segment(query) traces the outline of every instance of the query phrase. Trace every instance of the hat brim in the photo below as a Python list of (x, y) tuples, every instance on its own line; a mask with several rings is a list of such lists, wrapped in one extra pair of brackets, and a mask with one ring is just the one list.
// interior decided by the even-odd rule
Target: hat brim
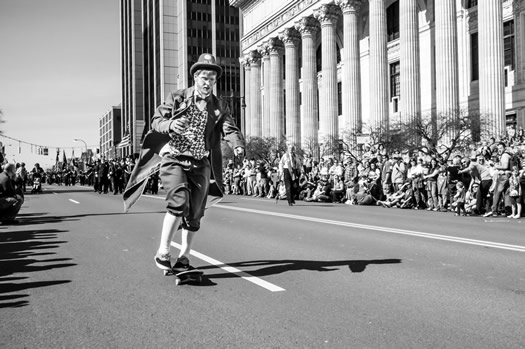
[(217, 78), (220, 78), (222, 74), (223, 70), (219, 65), (206, 63), (196, 62), (198, 63), (193, 64), (191, 68), (190, 69), (190, 74), (193, 76), (197, 70), (208, 70), (215, 71), (217, 74)]

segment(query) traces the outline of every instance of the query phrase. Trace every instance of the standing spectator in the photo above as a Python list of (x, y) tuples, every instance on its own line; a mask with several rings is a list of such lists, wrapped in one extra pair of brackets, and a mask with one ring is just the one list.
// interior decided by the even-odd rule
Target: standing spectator
[(521, 202), (523, 195), (522, 188), (520, 182), (520, 171), (518, 167), (514, 166), (512, 170), (512, 173), (509, 179), (509, 194), (512, 210), (512, 214), (506, 217), (510, 218), (519, 219), (521, 216), (522, 205)]
[(8, 225), (17, 223), (16, 219), (15, 219), (24, 201), (23, 197), (17, 192), (15, 187), (16, 167), (14, 163), (8, 163), (3, 166), (3, 171), (0, 175), (0, 220), (2, 224)]
[(354, 162), (349, 158), (345, 160), (344, 183), (346, 190), (346, 201), (345, 203), (350, 205), (353, 204), (352, 198), (355, 193), (353, 189), (356, 189), (358, 178), (358, 171), (356, 166)]
[(28, 178), (28, 172), (25, 166), (25, 162), (21, 162), (23, 163), (20, 163), (20, 167), (16, 169), (16, 181), (21, 189), (22, 193), (25, 193), (26, 189), (26, 185)]
[(237, 165), (233, 172), (233, 177), (232, 194), (235, 195), (240, 195), (241, 193), (241, 187), (240, 189), (241, 183), (241, 179), (242, 175), (241, 166), (242, 165), (238, 164)]
[(307, 153), (305, 157), (304, 164), (304, 173), (307, 175), (312, 171), (313, 163), (312, 153)]
[(456, 184), (461, 180), (461, 176), (459, 173), (460, 169), (459, 164), (460, 166), (460, 158), (457, 156), (452, 159), (450, 164), (446, 168), (447, 179), (448, 185), (448, 199), (449, 203), (452, 203), (452, 198), (455, 196), (457, 188)]
[(381, 164), (381, 178), (382, 190), (385, 196), (386, 195), (390, 195), (392, 192), (392, 179), (393, 165), (389, 158), (389, 156), (385, 154), (380, 154), (380, 158), (382, 159)]
[(255, 191), (256, 181), (256, 174), (257, 176), (256, 170), (251, 161), (247, 161), (244, 173), (244, 177), (246, 184), (246, 188), (245, 195), (254, 195)]
[(504, 194), (507, 189), (510, 170), (510, 162), (511, 156), (506, 150), (505, 142), (500, 142), (497, 147), (498, 155), (500, 156), (499, 163), (493, 167), (498, 171), (496, 177), (492, 180), (494, 181), (491, 187), (493, 193), (492, 210), (488, 212), (484, 215), (485, 217), (498, 215), (500, 207), (500, 201), (504, 200)]
[(268, 172), (269, 166), (265, 164), (261, 161), (259, 165), (259, 181), (258, 185), (259, 189), (259, 197), (264, 197), (268, 194), (269, 186), (269, 179)]
[(400, 155), (394, 157), (394, 163), (392, 166), (392, 182), (394, 189), (393, 187), (394, 192), (395, 192), (399, 191), (402, 185), (406, 182), (407, 176), (407, 169), (406, 165), (402, 159)]
[(421, 159), (418, 160), (414, 158), (410, 162), (410, 166), (408, 170), (407, 177), (411, 182), (412, 192), (415, 204), (414, 207), (416, 210), (423, 207), (424, 201), (424, 196), (422, 192), (424, 187), (423, 178), (423, 168), (422, 166), (423, 160)]
[(464, 169), (459, 171), (459, 173), (465, 172), (469, 171), (472, 179), (471, 185), (476, 184), (480, 185), (476, 193), (476, 206), (472, 213), (477, 214), (482, 214), (489, 211), (486, 207), (487, 199), (492, 182), (492, 176), (489, 168), (485, 163), (485, 159), (484, 155), (480, 153), (477, 156), (475, 160), (471, 161), (468, 167)]
[(446, 168), (445, 164), (440, 164), (440, 171), (436, 182), (437, 186), (438, 200), (438, 205), (441, 209), (442, 213), (447, 211), (447, 205), (449, 205), (448, 181), (448, 177), (446, 172)]
[(281, 180), (284, 181), (285, 187), (286, 185), (287, 198), (289, 206), (293, 206), (295, 203), (296, 192), (298, 187), (298, 181), (300, 176), (301, 166), (300, 162), (297, 158), (295, 154), (295, 146), (291, 143), (287, 143), (287, 151), (283, 155), (279, 163), (279, 172)]
[(438, 201), (437, 179), (440, 171), (440, 167), (435, 157), (430, 160), (430, 166), (428, 175), (423, 177), (426, 181), (428, 197), (428, 206), (427, 210), (437, 211), (440, 209)]

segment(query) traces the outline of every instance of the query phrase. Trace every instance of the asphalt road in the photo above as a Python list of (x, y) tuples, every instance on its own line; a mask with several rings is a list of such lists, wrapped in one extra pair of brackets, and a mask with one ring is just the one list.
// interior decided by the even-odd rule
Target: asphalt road
[[(294, 207), (272, 200), (235, 196), (227, 196), (222, 203), (208, 210), (195, 243), (192, 263), (205, 271), (204, 284), (176, 286), (174, 277), (164, 277), (152, 261), (158, 244), (165, 203), (161, 197), (144, 196), (129, 213), (124, 213), (121, 196), (97, 194), (86, 188), (46, 186), (43, 194), (27, 195), (18, 226), (0, 226), (0, 348), (425, 348), (525, 348), (525, 219), (511, 220), (505, 218), (459, 217), (446, 213), (300, 202)], [(178, 235), (171, 252), (177, 253)]]

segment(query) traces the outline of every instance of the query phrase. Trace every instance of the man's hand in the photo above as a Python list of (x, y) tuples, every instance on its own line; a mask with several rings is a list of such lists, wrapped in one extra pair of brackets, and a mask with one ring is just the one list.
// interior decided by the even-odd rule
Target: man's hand
[(170, 130), (177, 134), (183, 134), (186, 130), (188, 126), (188, 119), (186, 118), (178, 118), (180, 119), (173, 120), (170, 124)]
[(234, 150), (235, 156), (239, 156), (243, 157), (244, 155), (244, 148), (240, 147), (236, 147)]

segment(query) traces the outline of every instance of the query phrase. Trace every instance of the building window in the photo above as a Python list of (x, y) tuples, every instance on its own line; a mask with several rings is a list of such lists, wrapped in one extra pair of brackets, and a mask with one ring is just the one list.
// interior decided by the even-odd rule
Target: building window
[(469, 0), (468, 3), (467, 9), (468, 7), (469, 9), (473, 7), (476, 7), (478, 2), (477, 0)]
[(390, 64), (390, 93), (391, 99), (395, 97), (399, 97), (400, 95), (400, 62), (397, 62)]
[(399, 2), (397, 1), (387, 8), (387, 25), (388, 41), (392, 41), (399, 38), (400, 33), (399, 16)]
[(479, 79), (479, 55), (478, 48), (479, 50), (478, 41), (478, 33), (475, 33), (471, 34), (471, 81), (478, 81)]
[(504, 65), (510, 67), (511, 71), (514, 69), (515, 59), (514, 60), (515, 53), (515, 37), (514, 22), (515, 21), (511, 20), (504, 23), (503, 29), (504, 41)]

